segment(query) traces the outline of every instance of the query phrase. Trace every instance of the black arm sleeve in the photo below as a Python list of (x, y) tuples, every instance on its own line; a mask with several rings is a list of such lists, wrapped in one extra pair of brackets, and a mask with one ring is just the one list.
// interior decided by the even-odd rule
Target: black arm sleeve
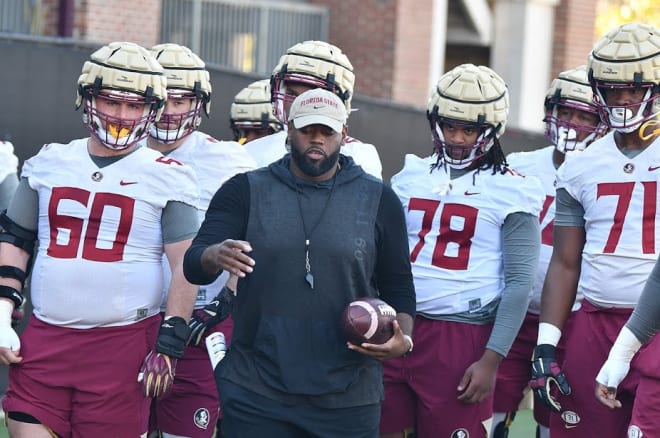
[(203, 222), (190, 247), (184, 257), (183, 268), (186, 279), (193, 284), (207, 284), (213, 281), (220, 274), (212, 275), (207, 273), (202, 269), (201, 258), (202, 254), (207, 247), (221, 242), (227, 239), (243, 240), (245, 237), (250, 205), (249, 181), (246, 175), (242, 173), (233, 177), (223, 184), (213, 197), (210, 203)]
[(416, 307), (416, 298), (412, 276), (405, 218), (401, 203), (392, 189), (385, 185), (382, 193), (376, 220), (377, 250), (376, 283), (382, 299), (390, 304), (399, 313), (405, 313), (415, 317)]
[(657, 333), (660, 328), (660, 259), (658, 259), (647, 281), (637, 304), (631, 316), (626, 325), (642, 344), (646, 342)]

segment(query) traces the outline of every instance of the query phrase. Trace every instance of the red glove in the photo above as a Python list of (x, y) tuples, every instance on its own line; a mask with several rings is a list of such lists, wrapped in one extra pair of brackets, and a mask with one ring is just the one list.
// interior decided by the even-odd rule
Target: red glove
[(146, 397), (159, 397), (165, 394), (171, 389), (174, 379), (177, 360), (166, 355), (151, 351), (145, 359), (139, 374), (138, 381), (142, 383), (143, 392)]

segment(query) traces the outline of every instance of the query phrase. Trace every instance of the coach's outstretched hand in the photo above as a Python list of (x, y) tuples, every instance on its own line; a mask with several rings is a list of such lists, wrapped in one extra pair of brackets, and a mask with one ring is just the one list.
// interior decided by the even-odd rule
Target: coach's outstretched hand
[(171, 389), (174, 379), (177, 360), (183, 356), (186, 343), (190, 335), (190, 329), (184, 319), (180, 317), (171, 317), (164, 320), (161, 324), (158, 335), (156, 349), (148, 354), (144, 361), (138, 377), (138, 382), (142, 383), (143, 392), (146, 397), (159, 397), (165, 394)]
[(555, 346), (548, 344), (542, 344), (536, 346), (534, 351), (532, 363), (532, 373), (530, 385), (537, 399), (542, 402), (555, 412), (560, 412), (562, 406), (551, 396), (551, 386), (555, 385), (563, 395), (568, 395), (572, 392), (567, 380), (563, 372), (560, 368), (555, 357)]

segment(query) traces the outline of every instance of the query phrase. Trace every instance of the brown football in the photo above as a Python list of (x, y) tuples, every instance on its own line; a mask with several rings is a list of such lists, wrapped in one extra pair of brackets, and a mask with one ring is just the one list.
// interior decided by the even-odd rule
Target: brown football
[(349, 304), (342, 313), (341, 322), (341, 328), (348, 341), (358, 345), (362, 343), (382, 344), (389, 340), (393, 335), (393, 322), (396, 317), (396, 311), (388, 304), (381, 299), (366, 297), (354, 301)]

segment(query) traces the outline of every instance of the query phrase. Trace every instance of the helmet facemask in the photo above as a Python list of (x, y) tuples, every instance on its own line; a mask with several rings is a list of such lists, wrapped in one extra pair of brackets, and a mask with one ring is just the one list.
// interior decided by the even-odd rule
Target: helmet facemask
[(158, 122), (151, 125), (149, 135), (164, 144), (171, 144), (187, 136), (199, 128), (202, 118), (201, 116), (204, 105), (204, 100), (187, 90), (168, 89), (168, 102), (174, 102), (180, 100), (187, 101), (189, 109), (185, 112), (177, 113), (168, 112), (168, 104), (166, 103), (165, 109)]
[[(93, 94), (83, 91), (84, 101), (83, 122), (91, 133), (95, 137), (106, 147), (113, 150), (123, 150), (133, 145), (147, 136), (148, 132), (147, 127), (151, 125), (157, 116), (157, 106), (147, 104), (145, 97), (135, 93), (106, 89), (102, 89), (99, 93)], [(125, 103), (143, 106), (142, 115), (136, 118), (115, 117), (98, 109), (98, 104), (101, 100), (121, 104)]]
[[(610, 83), (594, 80), (594, 91), (598, 101), (602, 119), (605, 120), (609, 127), (618, 131), (625, 133), (633, 132), (639, 129), (642, 124), (646, 121), (656, 117), (660, 111), (660, 91), (656, 85), (651, 83), (643, 83), (638, 85), (625, 83)], [(639, 90), (643, 92), (643, 97), (640, 102), (629, 104), (609, 104), (605, 97), (607, 94), (608, 90)]]
[[(435, 152), (441, 154), (445, 163), (452, 168), (457, 169), (464, 169), (470, 166), (488, 153), (488, 152), (495, 142), (494, 129), (490, 124), (466, 122), (437, 116), (438, 114), (431, 116), (430, 120)], [(454, 144), (450, 143), (446, 140), (442, 129), (443, 125), (449, 125), (457, 129), (473, 130), (479, 133), (476, 138), (475, 143), (471, 145), (460, 144)]]
[[(546, 116), (543, 120), (546, 124), (545, 136), (555, 147), (559, 152), (564, 153), (571, 151), (582, 151), (598, 138), (603, 135), (607, 128), (606, 125), (600, 122), (600, 115), (598, 109), (580, 102), (572, 100), (563, 99), (558, 102), (552, 102), (546, 105)], [(584, 124), (562, 119), (559, 115), (562, 106), (578, 111), (589, 113), (595, 115), (599, 121), (595, 126)], [(578, 137), (586, 135), (582, 140), (578, 140)]]

